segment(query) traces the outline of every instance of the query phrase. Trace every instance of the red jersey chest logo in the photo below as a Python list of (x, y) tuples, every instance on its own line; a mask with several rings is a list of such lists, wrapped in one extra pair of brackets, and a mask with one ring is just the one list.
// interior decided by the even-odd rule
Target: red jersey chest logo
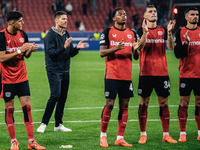
[(6, 52), (8, 53), (12, 53), (18, 50), (20, 50), (25, 41), (24, 37), (21, 35), (20, 31), (15, 35), (5, 34), (6, 38)]
[(111, 32), (110, 30), (109, 35), (110, 47), (114, 47), (118, 45), (122, 39), (123, 39), (123, 40), (125, 47), (131, 47), (132, 49), (133, 43), (133, 37), (134, 35), (130, 32), (126, 31), (128, 30), (122, 31), (114, 29), (116, 28), (111, 28)]

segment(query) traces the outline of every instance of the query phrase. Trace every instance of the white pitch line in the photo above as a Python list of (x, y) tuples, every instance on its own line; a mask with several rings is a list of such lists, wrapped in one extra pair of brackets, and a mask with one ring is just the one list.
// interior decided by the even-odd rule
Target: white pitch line
[[(84, 120), (80, 120), (78, 121), (63, 121), (63, 123), (98, 123), (102, 121), (100, 120), (88, 120), (82, 121)], [(151, 122), (157, 122), (161, 120), (159, 119), (149, 119), (146, 121)], [(132, 120), (128, 120), (128, 122), (138, 122), (138, 120), (136, 119), (130, 119)], [(15, 124), (24, 124), (24, 122), (15, 122)], [(170, 119), (170, 121), (175, 121), (175, 122), (179, 120), (177, 119)], [(33, 124), (41, 124), (41, 122), (33, 122)], [(187, 121), (193, 121), (196, 119), (187, 119)], [(110, 120), (110, 122), (116, 122), (119, 120)], [(6, 123), (0, 123), (0, 125), (6, 125)], [(54, 121), (50, 121), (49, 123), (56, 123)]]
[[(63, 108), (66, 110), (83, 110), (98, 109), (102, 109), (105, 107), (79, 107), (77, 108)], [(33, 112), (44, 112), (45, 109), (36, 109), (34, 110), (30, 110)], [(150, 105), (148, 107), (153, 108), (157, 108), (160, 106), (156, 105)], [(169, 107), (177, 107), (178, 109), (179, 105), (170, 105), (167, 107), (171, 108)], [(20, 112), (21, 114), (22, 110), (17, 110), (13, 112), (18, 113)], [(138, 106), (129, 106), (129, 108), (138, 108)], [(0, 114), (5, 114), (5, 111), (1, 111), (3, 112), (0, 112)], [(195, 105), (189, 105), (189, 107), (195, 107)], [(117, 108), (119, 107), (115, 107), (113, 108)]]

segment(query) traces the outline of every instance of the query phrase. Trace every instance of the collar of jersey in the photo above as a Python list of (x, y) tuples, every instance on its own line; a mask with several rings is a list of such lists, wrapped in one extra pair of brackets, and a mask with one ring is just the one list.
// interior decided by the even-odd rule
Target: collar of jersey
[(147, 29), (153, 30), (157, 28), (159, 26), (154, 27), (156, 28), (149, 28)]
[(9, 32), (8, 31), (6, 27), (6, 29), (7, 33), (11, 35), (16, 35), (18, 33), (12, 34)]
[(114, 28), (120, 31), (122, 31), (126, 30), (126, 28), (124, 29), (119, 29), (114, 26), (113, 25)]
[(191, 30), (195, 30), (199, 27), (198, 26), (194, 29), (190, 29), (185, 26), (186, 29)]
[[(60, 35), (57, 28), (56, 27), (52, 27), (52, 30), (58, 34)], [(67, 31), (63, 30), (62, 36), (66, 34), (66, 32)]]

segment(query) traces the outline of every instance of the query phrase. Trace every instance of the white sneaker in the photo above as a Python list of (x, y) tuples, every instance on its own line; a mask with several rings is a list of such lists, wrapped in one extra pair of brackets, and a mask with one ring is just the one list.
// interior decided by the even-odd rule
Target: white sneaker
[(63, 126), (62, 124), (58, 124), (60, 125), (58, 127), (54, 127), (54, 131), (58, 131), (67, 132), (71, 132), (72, 130)]
[(47, 125), (43, 123), (37, 128), (37, 132), (42, 133), (44, 133)]

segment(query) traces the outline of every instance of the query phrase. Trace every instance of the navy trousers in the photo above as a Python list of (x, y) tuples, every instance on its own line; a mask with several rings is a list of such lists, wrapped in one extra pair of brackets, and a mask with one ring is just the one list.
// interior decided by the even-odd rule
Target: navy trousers
[(48, 124), (54, 109), (56, 104), (55, 115), (55, 125), (56, 127), (63, 123), (62, 120), (62, 119), (64, 112), (65, 103), (67, 98), (69, 83), (69, 72), (61, 73), (47, 71), (47, 73), (50, 89), (50, 93), (51, 91), (50, 97), (47, 103), (45, 111), (43, 116), (42, 123), (46, 124), (46, 125)]

